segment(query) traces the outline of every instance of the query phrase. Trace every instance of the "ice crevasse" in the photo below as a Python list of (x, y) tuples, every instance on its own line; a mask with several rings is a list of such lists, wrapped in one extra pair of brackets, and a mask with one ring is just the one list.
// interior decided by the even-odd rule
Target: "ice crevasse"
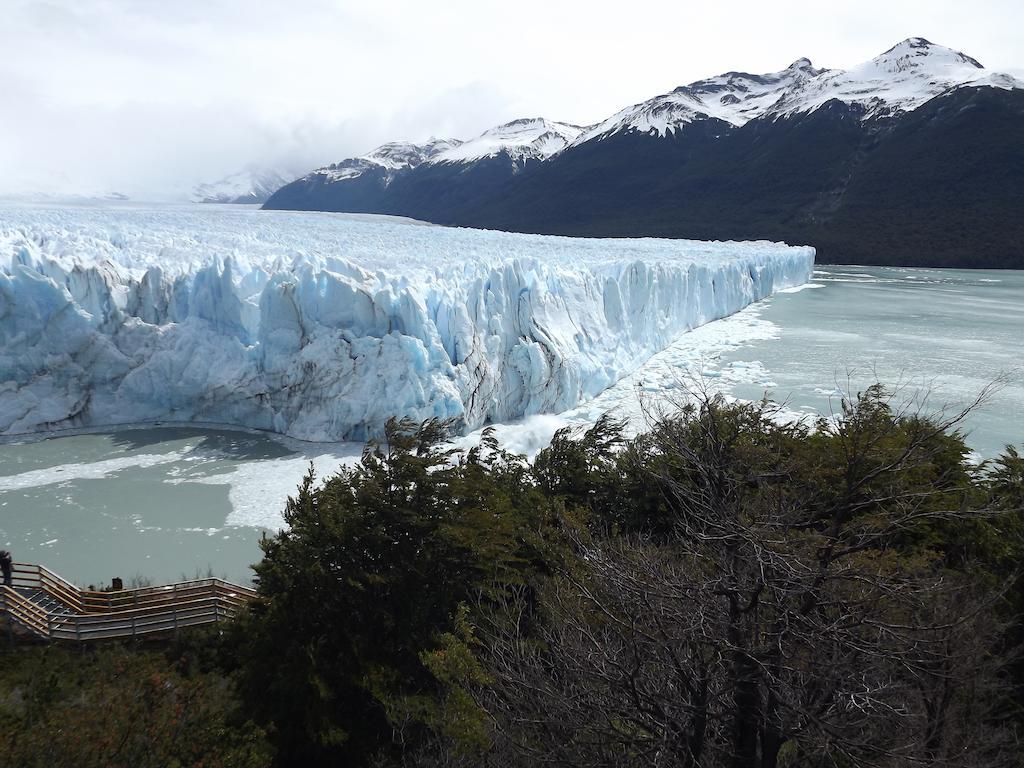
[(360, 439), (379, 434), (388, 417), (452, 418), (465, 430), (526, 415), (565, 410), (600, 392), (695, 326), (729, 315), (777, 290), (807, 282), (813, 266), (814, 249), (765, 242), (713, 243), (648, 239), (602, 240), (525, 235), (434, 227), (381, 218), (233, 210), (0, 207), (0, 434), (157, 421), (218, 423), (264, 429), (315, 442)]

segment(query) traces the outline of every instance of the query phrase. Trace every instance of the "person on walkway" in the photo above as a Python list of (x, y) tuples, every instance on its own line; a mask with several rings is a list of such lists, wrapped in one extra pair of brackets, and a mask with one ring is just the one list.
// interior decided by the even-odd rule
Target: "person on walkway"
[(3, 583), (6, 586), (12, 586), (12, 568), (13, 568), (11, 555), (8, 551), (0, 550), (0, 571), (2, 571)]

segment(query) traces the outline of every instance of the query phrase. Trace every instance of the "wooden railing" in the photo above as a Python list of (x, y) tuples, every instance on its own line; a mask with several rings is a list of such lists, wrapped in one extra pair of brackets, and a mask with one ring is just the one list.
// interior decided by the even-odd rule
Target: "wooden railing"
[(29, 630), (45, 638), (84, 641), (115, 638), (136, 637), (149, 634), (174, 632), (181, 628), (212, 623), (232, 616), (257, 596), (253, 589), (213, 578), (188, 581), (169, 585), (107, 592), (82, 590), (43, 566), (17, 563), (13, 572), (13, 589), (0, 588), (0, 608)]
[(17, 622), (34, 633), (47, 637), (49, 633), (49, 615), (46, 610), (24, 597), (14, 590), (0, 585), (0, 614), (6, 613)]

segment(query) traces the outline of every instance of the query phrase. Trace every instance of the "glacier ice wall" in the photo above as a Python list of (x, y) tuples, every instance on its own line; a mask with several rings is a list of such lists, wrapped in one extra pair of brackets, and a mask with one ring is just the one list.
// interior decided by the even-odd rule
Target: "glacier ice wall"
[(465, 429), (536, 413), (563, 411), (597, 394), (694, 326), (728, 315), (777, 290), (806, 282), (813, 266), (814, 249), (767, 243), (705, 243), (648, 239), (616, 240), (573, 239), (441, 228), (375, 217), (185, 208), (44, 208), (0, 206), (0, 433), (14, 434), (55, 429), (159, 421), (193, 421), (253, 427), (312, 441), (359, 439), (378, 433), (389, 416), (456, 418)]

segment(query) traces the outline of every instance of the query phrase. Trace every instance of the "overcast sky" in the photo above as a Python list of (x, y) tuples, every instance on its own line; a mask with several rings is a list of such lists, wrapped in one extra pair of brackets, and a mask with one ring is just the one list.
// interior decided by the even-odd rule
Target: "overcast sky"
[(681, 84), (729, 70), (773, 72), (804, 55), (821, 67), (847, 67), (868, 59), (908, 36), (921, 36), (968, 53), (992, 69), (1024, 68), (1024, 2), (1020, 0), (825, 0), (570, 2), (563, 1), (407, 0), (0, 0), (0, 193), (33, 190), (92, 192), (119, 191), (146, 199), (182, 192), (198, 181), (215, 180), (252, 162), (298, 171), (366, 152), (386, 140), (450, 136), (466, 138), (512, 118), (540, 116), (586, 124)]

